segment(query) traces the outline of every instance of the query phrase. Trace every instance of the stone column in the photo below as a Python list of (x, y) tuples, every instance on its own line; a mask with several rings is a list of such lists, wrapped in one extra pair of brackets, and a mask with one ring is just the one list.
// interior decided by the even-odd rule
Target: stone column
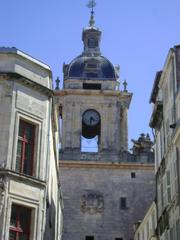
[(80, 151), (81, 143), (81, 135), (80, 137), (81, 133), (82, 129), (81, 130), (82, 126), (82, 121), (80, 111), (80, 104), (78, 103), (73, 103), (72, 108), (73, 112), (72, 121), (72, 128), (73, 132), (72, 137), (72, 146), (74, 150)]
[(125, 106), (121, 106), (120, 117), (120, 149), (123, 151), (127, 151), (128, 149), (128, 125), (127, 118), (128, 120), (127, 113), (127, 108)]

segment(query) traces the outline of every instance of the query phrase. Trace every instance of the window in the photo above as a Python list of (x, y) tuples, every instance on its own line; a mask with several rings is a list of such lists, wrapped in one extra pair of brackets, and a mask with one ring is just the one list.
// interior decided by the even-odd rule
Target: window
[(34, 152), (34, 148), (35, 132), (35, 126), (29, 123), (24, 121), (25, 120), (20, 120), (18, 138), (17, 150), (16, 161), (16, 171), (29, 175), (32, 175), (33, 173)]
[(121, 198), (120, 199), (120, 208), (122, 209), (126, 209), (127, 208), (127, 204), (126, 199), (127, 198), (123, 197)]
[(136, 178), (136, 173), (135, 172), (131, 172), (131, 178)]
[(144, 239), (144, 234), (145, 236), (144, 230), (143, 228), (142, 235), (142, 239)]
[(98, 46), (98, 40), (95, 38), (92, 37), (88, 39), (88, 46), (89, 48), (93, 48)]
[(30, 234), (31, 216), (31, 209), (19, 206), (20, 205), (15, 205), (13, 204), (12, 206), (10, 223), (9, 236), (9, 240), (18, 240), (22, 239), (25, 240), (29, 240), (30, 238)]
[(154, 233), (155, 231), (155, 227), (156, 229), (155, 224), (156, 218), (155, 213), (154, 211), (152, 214), (152, 229)]
[(180, 239), (180, 223), (178, 219), (176, 222), (176, 233), (177, 239)]
[(163, 180), (162, 183), (160, 185), (160, 191), (161, 197), (160, 195), (161, 199), (161, 206), (163, 209), (164, 205), (164, 197), (163, 184)]
[(86, 236), (85, 240), (94, 240), (94, 236)]
[(149, 221), (148, 221), (146, 225), (147, 240), (148, 239), (149, 239), (150, 230)]
[(174, 238), (173, 230), (171, 227), (170, 232), (170, 239), (174, 240), (172, 239), (174, 239), (173, 236)]
[(100, 90), (101, 88), (101, 84), (97, 84), (87, 83), (83, 83), (83, 89), (87, 89)]
[(170, 175), (170, 171), (168, 170), (166, 174), (167, 179), (166, 177), (167, 183), (167, 190), (166, 188), (167, 192), (167, 202), (170, 203), (171, 199), (171, 184)]

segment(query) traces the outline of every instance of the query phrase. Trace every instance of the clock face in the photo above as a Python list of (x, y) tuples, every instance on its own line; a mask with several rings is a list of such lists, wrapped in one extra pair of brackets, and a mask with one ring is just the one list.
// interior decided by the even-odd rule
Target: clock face
[(87, 125), (88, 126), (95, 126), (99, 123), (100, 119), (99, 113), (97, 111), (93, 110), (87, 110), (83, 115), (83, 123)]

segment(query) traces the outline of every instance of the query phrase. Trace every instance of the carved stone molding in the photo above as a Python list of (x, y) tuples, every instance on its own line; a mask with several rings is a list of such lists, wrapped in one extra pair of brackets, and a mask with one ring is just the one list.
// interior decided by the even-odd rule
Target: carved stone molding
[(92, 215), (95, 214), (103, 212), (104, 208), (104, 199), (102, 195), (96, 192), (91, 191), (93, 192), (88, 192), (82, 195), (81, 198), (81, 211), (85, 213), (92, 214)]

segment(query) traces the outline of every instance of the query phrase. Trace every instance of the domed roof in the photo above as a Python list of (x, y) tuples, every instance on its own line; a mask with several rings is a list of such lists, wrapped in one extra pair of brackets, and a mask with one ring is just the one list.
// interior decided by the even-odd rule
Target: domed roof
[(116, 77), (117, 78), (115, 69), (111, 62), (108, 59), (101, 55), (100, 46), (101, 35), (101, 31), (96, 27), (95, 26), (94, 13), (95, 12), (91, 11), (91, 15), (89, 23), (89, 27), (83, 29), (82, 36), (82, 40), (84, 44), (84, 49), (81, 55), (72, 60), (70, 64), (64, 64), (63, 70), (64, 72), (64, 79), (81, 79), (112, 80), (116, 80)]
[(109, 60), (104, 57), (100, 55), (91, 57), (93, 56), (91, 56), (81, 55), (76, 58), (69, 64), (68, 73), (68, 77), (71, 78), (85, 78), (89, 79), (93, 78), (106, 79), (115, 79), (116, 75), (115, 74), (115, 70), (113, 66)]

